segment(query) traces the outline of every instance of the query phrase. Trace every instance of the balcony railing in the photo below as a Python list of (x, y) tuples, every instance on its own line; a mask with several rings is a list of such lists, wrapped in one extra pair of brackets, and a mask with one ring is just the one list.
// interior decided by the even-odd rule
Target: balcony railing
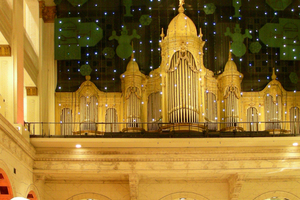
[[(286, 136), (300, 136), (300, 122), (290, 121), (285, 121), (283, 122), (238, 122), (234, 123), (216, 122), (181, 123), (163, 123), (159, 122), (149, 123), (111, 123), (99, 122), (95, 123), (89, 122), (84, 122), (80, 123), (76, 122), (69, 123), (51, 122), (26, 122), (25, 125), (30, 133), (31, 137), (107, 137), (124, 138), (122, 137), (151, 138), (167, 137), (184, 138), (192, 137), (196, 138), (205, 137), (263, 137)], [(269, 129), (265, 131), (265, 127), (269, 127)], [(214, 126), (214, 130), (210, 128)]]

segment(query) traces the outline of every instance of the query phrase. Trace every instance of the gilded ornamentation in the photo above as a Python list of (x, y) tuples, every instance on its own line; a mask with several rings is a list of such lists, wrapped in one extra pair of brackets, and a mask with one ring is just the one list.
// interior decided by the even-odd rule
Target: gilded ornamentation
[(134, 87), (130, 87), (127, 89), (126, 98), (127, 100), (133, 92), (137, 97), (139, 99), (141, 99), (141, 93), (139, 89), (140, 88)]
[(54, 20), (57, 12), (56, 7), (57, 6), (44, 6), (44, 8), (42, 10), (42, 17), (45, 23), (54, 23)]
[(235, 94), (236, 98), (240, 99), (238, 98), (240, 98), (240, 93), (237, 87), (233, 85), (230, 86), (229, 85), (225, 91), (224, 98), (224, 99), (228, 98), (229, 94), (232, 92)]
[(179, 0), (179, 6), (183, 6), (185, 3), (185, 1), (183, 0)]
[(26, 87), (27, 96), (37, 96), (38, 94), (38, 88), (36, 87)]
[(11, 49), (9, 45), (0, 45), (0, 57), (11, 56)]

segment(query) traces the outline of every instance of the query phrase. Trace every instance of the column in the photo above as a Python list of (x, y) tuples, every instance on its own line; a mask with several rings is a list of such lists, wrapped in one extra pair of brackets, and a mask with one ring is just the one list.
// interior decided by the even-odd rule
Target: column
[(14, 107), (13, 105), (14, 111), (14, 121), (15, 123), (23, 125), (24, 123), (24, 105), (23, 101), (24, 87), (24, 36), (23, 13), (23, 0), (14, 0), (13, 3), (13, 19), (12, 42), (12, 47), (13, 63), (14, 85), (13, 83), (14, 91), (13, 89), (14, 97)]
[[(40, 122), (55, 122), (55, 92), (57, 81), (57, 64), (55, 60), (54, 53), (54, 21), (56, 14), (56, 8), (54, 5), (49, 6), (45, 6), (44, 1), (40, 1), (40, 45), (39, 70), (38, 85), (39, 91), (40, 113)], [(43, 134), (54, 135), (55, 133), (55, 125), (47, 126), (43, 127)]]

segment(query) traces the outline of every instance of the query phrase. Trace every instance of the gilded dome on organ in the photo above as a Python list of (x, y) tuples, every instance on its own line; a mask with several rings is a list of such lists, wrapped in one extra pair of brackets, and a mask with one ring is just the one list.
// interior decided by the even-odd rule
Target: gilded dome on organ
[[(229, 49), (229, 56), (228, 61), (227, 61), (225, 66), (224, 71), (237, 71), (237, 67), (234, 61), (232, 60), (231, 49)], [(230, 46), (231, 48), (231, 45)]]
[(237, 67), (234, 61), (232, 60), (228, 60), (225, 66), (224, 71), (237, 71)]
[(139, 67), (137, 63), (134, 58), (134, 54), (132, 54), (131, 59), (127, 65), (126, 71), (131, 72), (135, 72), (139, 71)]
[(167, 34), (168, 37), (183, 36), (193, 36), (197, 37), (197, 30), (195, 25), (193, 21), (188, 17), (184, 14), (184, 11), (183, 4), (180, 4), (179, 9), (178, 8), (179, 14), (175, 17), (173, 18), (168, 27)]

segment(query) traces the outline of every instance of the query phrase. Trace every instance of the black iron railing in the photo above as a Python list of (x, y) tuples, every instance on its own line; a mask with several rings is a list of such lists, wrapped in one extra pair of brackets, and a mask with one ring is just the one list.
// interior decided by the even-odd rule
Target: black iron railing
[[(76, 122), (65, 123), (57, 122), (26, 122), (25, 125), (30, 133), (31, 137), (88, 137), (92, 136), (103, 137), (161, 137), (165, 136), (168, 137), (246, 137), (289, 136), (299, 136), (300, 132), (300, 122), (288, 121), (281, 122), (275, 121), (277, 122), (239, 122), (231, 123), (221, 122), (209, 122), (187, 123), (164, 123), (160, 122), (146, 123), (112, 123), (98, 122), (94, 123), (90, 122), (84, 122), (80, 123)], [(264, 128), (266, 127), (270, 128), (267, 130)]]

